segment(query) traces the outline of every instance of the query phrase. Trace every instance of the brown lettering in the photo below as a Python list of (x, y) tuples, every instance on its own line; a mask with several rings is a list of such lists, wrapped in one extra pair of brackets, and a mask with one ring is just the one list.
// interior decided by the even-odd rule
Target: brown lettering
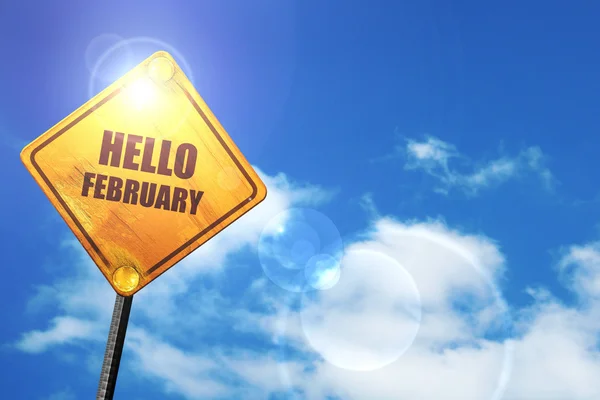
[(89, 189), (94, 186), (92, 179), (97, 175), (93, 173), (85, 172), (84, 177), (81, 195), (85, 197), (87, 197), (89, 192)]
[(165, 210), (170, 210), (170, 187), (165, 185), (161, 185), (158, 191), (156, 202), (154, 206), (154, 208), (158, 208), (156, 209), (162, 208)]
[(152, 165), (152, 159), (155, 140), (152, 138), (146, 137), (143, 154), (141, 169), (144, 172), (155, 173), (156, 167)]
[[(174, 171), (175, 175), (181, 179), (188, 179), (192, 177), (195, 171), (197, 156), (197, 151), (196, 147), (188, 143), (186, 143), (179, 146), (176, 153), (175, 163), (174, 167)], [(185, 172), (183, 169), (184, 163), (185, 159)]]
[(196, 214), (199, 203), (202, 197), (204, 192), (200, 191), (190, 190), (190, 199), (192, 204), (191, 205), (190, 214), (194, 215)]
[(119, 167), (120, 163), (123, 144), (124, 134), (117, 131), (114, 135), (115, 140), (112, 143), (113, 132), (105, 129), (103, 137), (99, 160), (99, 164), (104, 165), (108, 165), (108, 160), (110, 155), (112, 155), (110, 162), (110, 165), (114, 167)]
[(140, 156), (140, 149), (136, 148), (136, 144), (143, 142), (143, 137), (136, 135), (128, 135), (124, 158), (123, 163), (123, 168), (134, 170), (139, 170), (139, 164), (134, 161), (134, 157)]
[(163, 140), (159, 157), (159, 161), (157, 173), (162, 175), (171, 176), (172, 174), (172, 170), (168, 168), (168, 165), (171, 145), (171, 141)]
[(94, 190), (94, 196), (92, 197), (99, 199), (104, 199), (105, 197), (103, 193), (102, 194), (102, 190), (106, 188), (106, 183), (105, 185), (104, 181), (107, 180), (108, 176), (99, 174), (97, 174), (96, 177), (96, 184)]
[(107, 191), (106, 196), (106, 200), (113, 201), (121, 201), (122, 192), (123, 180), (118, 177), (111, 176), (108, 180)]
[(123, 197), (123, 202), (129, 204), (136, 205), (138, 201), (138, 192), (140, 188), (140, 184), (138, 181), (127, 179), (124, 184)]
[(143, 182), (141, 186), (140, 201), (140, 205), (147, 207), (151, 207), (154, 203), (156, 195), (156, 189), (157, 185), (154, 183)]
[(184, 214), (186, 207), (186, 200), (189, 192), (185, 189), (177, 187), (173, 187), (173, 198), (170, 210), (173, 211), (177, 211)]

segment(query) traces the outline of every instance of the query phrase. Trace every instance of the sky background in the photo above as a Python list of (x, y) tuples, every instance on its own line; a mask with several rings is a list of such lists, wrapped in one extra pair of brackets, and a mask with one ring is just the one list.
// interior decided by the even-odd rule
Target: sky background
[[(0, 381), (6, 399), (81, 400), (95, 395), (115, 294), (18, 159), (22, 148), (154, 51), (167, 50), (177, 59), (215, 115), (269, 187), (267, 200), (135, 296), (115, 399), (312, 399), (402, 400), (425, 399), (588, 400), (600, 398), (600, 231), (600, 194), (598, 190), (600, 107), (599, 4), (589, 1), (394, 1), (217, 1), (71, 2), (7, 1), (0, 3), (0, 151), (3, 275), (1, 282)], [(293, 250), (306, 243), (335, 261), (331, 271), (315, 275)], [(280, 278), (298, 272), (320, 290), (296, 293)], [(343, 240), (343, 257), (329, 245)], [(282, 259), (298, 269), (284, 270)]]

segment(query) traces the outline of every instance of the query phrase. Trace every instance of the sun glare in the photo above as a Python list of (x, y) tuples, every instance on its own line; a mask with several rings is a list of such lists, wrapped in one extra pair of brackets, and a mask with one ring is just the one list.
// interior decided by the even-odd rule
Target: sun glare
[(135, 81), (127, 87), (127, 95), (132, 103), (137, 109), (141, 109), (149, 105), (153, 100), (155, 96), (155, 89), (153, 81), (147, 77), (142, 77)]

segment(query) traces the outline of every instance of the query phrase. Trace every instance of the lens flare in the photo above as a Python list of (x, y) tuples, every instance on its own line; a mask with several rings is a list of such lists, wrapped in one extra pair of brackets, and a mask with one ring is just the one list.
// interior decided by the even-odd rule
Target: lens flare
[(125, 90), (128, 97), (132, 104), (139, 110), (143, 109), (151, 105), (156, 95), (155, 90), (156, 90), (154, 84), (150, 78), (146, 77), (141, 77), (128, 86)]
[(343, 272), (336, 285), (327, 291), (305, 294), (300, 315), (305, 336), (314, 349), (328, 362), (340, 368), (356, 371), (372, 371), (383, 367), (397, 360), (411, 345), (419, 330), (421, 319), (421, 309), (420, 296), (414, 281), (408, 272), (394, 259), (382, 253), (368, 250), (351, 250), (344, 255), (341, 263)]
[(315, 210), (307, 208), (293, 208), (276, 215), (266, 226), (261, 235), (258, 247), (258, 253), (261, 264), (266, 276), (274, 283), (284, 289), (295, 292), (327, 288), (335, 284), (335, 275), (339, 273), (339, 264), (343, 251), (343, 244), (339, 231), (333, 222), (325, 215)]

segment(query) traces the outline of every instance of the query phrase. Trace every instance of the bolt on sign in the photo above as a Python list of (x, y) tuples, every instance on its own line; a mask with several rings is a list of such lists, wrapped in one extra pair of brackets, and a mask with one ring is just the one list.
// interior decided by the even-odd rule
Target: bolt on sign
[(22, 161), (117, 293), (123, 296), (131, 296), (266, 198), (266, 187), (217, 120), (170, 54), (158, 51), (24, 148), (21, 154)]

